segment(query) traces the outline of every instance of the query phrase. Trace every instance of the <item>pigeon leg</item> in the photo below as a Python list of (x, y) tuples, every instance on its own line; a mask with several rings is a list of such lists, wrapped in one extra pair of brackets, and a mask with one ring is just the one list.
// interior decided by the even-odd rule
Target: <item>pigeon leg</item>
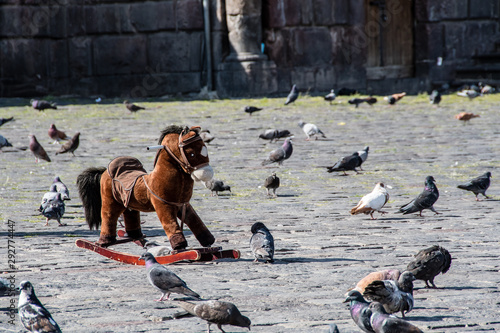
[(45, 226), (48, 226), (49, 224), (49, 218), (46, 218), (46, 222)]
[(276, 191), (276, 189), (273, 189), (274, 198), (278, 197), (277, 196)]
[(67, 224), (64, 224), (60, 222), (60, 219), (57, 219), (57, 223), (58, 221), (59, 225), (57, 225), (61, 227), (62, 226), (67, 226)]
[(485, 194), (482, 195), (487, 199), (491, 199), (491, 197), (490, 197)]
[(437, 287), (434, 282), (432, 278), (430, 281), (430, 282), (432, 286), (432, 288), (437, 289)]
[(376, 218), (375, 219), (373, 215), (374, 211), (372, 211), (370, 212), (371, 220), (375, 220)]
[(207, 333), (210, 333), (211, 332), (210, 327), (211, 324), (208, 322), (207, 321), (208, 328), (207, 329)]
[(435, 213), (437, 215), (441, 213), (438, 212), (431, 206), (429, 209)]
[(166, 292), (168, 293), (163, 293), (161, 297), (158, 299), (154, 301), (156, 301), (161, 302), (159, 301), (163, 301), (165, 300), (164, 298), (166, 294), (167, 296), (166, 300), (169, 300), (170, 293)]
[(220, 324), (217, 324), (217, 326), (221, 332), (226, 333), (222, 328), (222, 324), (218, 323)]

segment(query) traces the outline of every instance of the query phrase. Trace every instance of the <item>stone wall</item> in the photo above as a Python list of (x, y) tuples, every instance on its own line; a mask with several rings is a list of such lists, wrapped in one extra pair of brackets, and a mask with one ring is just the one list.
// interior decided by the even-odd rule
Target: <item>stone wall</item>
[[(207, 84), (204, 37), (203, 0), (162, 0), (148, 1), (124, 0), (0, 0), (0, 96), (23, 96), (62, 95), (140, 97), (193, 92), (197, 92)], [(257, 62), (239, 62), (229, 56), (234, 50), (230, 43), (226, 21), (226, 0), (210, 0), (213, 80), (213, 87), (223, 96), (267, 95), (287, 92), (294, 82), (303, 91), (322, 92), (343, 86), (370, 92), (397, 86), (413, 92), (427, 89), (435, 82), (446, 82), (455, 79), (459, 66), (482, 66), (474, 57), (499, 52), (499, 0), (414, 0), (414, 47), (415, 77), (407, 79), (372, 82), (366, 78), (366, 52), (364, 48), (365, 0), (247, 0), (262, 1), (262, 36), (266, 61)], [(437, 65), (438, 56), (443, 59), (442, 67)]]

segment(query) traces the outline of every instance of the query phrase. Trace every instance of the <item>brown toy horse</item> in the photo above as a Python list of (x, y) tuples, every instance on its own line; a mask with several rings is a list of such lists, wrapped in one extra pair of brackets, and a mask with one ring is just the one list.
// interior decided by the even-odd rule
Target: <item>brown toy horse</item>
[(188, 202), (192, 195), (194, 180), (207, 181), (213, 177), (213, 171), (209, 164), (208, 151), (203, 141), (199, 135), (200, 127), (184, 127), (172, 125), (163, 130), (158, 141), (161, 146), (155, 158), (154, 169), (149, 175), (138, 160), (132, 157), (119, 157), (110, 162), (108, 168), (88, 168), (79, 175), (77, 181), (80, 196), (84, 207), (86, 219), (90, 229), (101, 227), (100, 237), (97, 243), (101, 246), (106, 247), (116, 243), (117, 219), (123, 213), (126, 232), (133, 239), (143, 238), (140, 221), (140, 212), (156, 212), (173, 249), (178, 250), (187, 247), (187, 242), (176, 218), (180, 218), (182, 223), (186, 223), (202, 246), (211, 246), (215, 239)]

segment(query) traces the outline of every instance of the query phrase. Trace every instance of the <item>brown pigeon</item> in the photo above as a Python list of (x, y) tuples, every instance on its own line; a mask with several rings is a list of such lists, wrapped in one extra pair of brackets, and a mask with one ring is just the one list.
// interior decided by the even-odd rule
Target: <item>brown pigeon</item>
[(267, 178), (266, 179), (264, 185), (267, 190), (267, 195), (270, 196), (269, 190), (270, 191), (272, 188), (273, 192), (273, 197), (274, 197), (278, 196), (276, 194), (277, 187), (278, 189), (280, 185), (280, 181), (279, 177), (276, 176), (276, 173), (272, 173), (272, 175)]
[(376, 210), (382, 214), (388, 213), (381, 210), (386, 203), (389, 199), (389, 194), (386, 189), (386, 186), (382, 183), (377, 183), (375, 187), (372, 192), (362, 197), (358, 204), (350, 211), (352, 215), (354, 215), (362, 213), (366, 214), (370, 214), (372, 220), (374, 219), (373, 214)]
[(45, 100), (36, 100), (32, 99), (30, 102), (33, 108), (39, 111), (42, 111), (46, 109), (57, 109), (57, 107), (56, 103), (52, 102), (49, 102)]
[(395, 103), (399, 101), (405, 96), (406, 96), (406, 92), (401, 92), (403, 93), (399, 93), (393, 94), (389, 96), (384, 97), (384, 100), (389, 101), (387, 102), (391, 105), (397, 104)]
[(480, 117), (480, 115), (477, 115), (473, 113), (466, 112), (462, 112), (454, 116), (458, 120), (464, 121), (464, 124), (469, 121), (473, 118)]
[(134, 105), (136, 104), (131, 103), (127, 100), (126, 100), (123, 102), (128, 110), (132, 112), (136, 112), (140, 110), (144, 110), (145, 108), (140, 106)]
[(420, 329), (407, 321), (397, 317), (389, 314), (385, 311), (384, 306), (380, 303), (376, 302), (372, 302), (369, 306), (369, 310), (371, 311), (370, 324), (372, 328), (374, 333), (424, 333)]
[(219, 329), (223, 332), (222, 325), (230, 325), (242, 327), (247, 327), (250, 331), (251, 322), (249, 318), (245, 316), (243, 316), (235, 305), (229, 302), (214, 300), (210, 300), (206, 301), (200, 301), (194, 302), (180, 301), (178, 302), (181, 307), (189, 313), (207, 321), (208, 327), (208, 332), (210, 332), (210, 324), (216, 324)]
[(398, 269), (386, 269), (388, 270), (384, 270), (373, 272), (369, 274), (359, 281), (356, 286), (353, 290), (356, 290), (360, 292), (360, 293), (364, 293), (366, 286), (367, 286), (374, 281), (381, 280), (379, 281), (388, 280), (398, 281), (399, 277), (400, 277), (401, 273)]
[(433, 288), (437, 288), (434, 282), (434, 278), (440, 273), (445, 274), (450, 268), (452, 259), (450, 253), (441, 246), (435, 245), (418, 252), (413, 261), (408, 264), (407, 271), (412, 272), (416, 279), (425, 281), (426, 287), (431, 288), (428, 282), (430, 282)]
[(65, 153), (70, 152), (75, 156), (74, 151), (78, 148), (79, 144), (79, 140), (80, 132), (77, 132), (70, 140), (63, 145), (62, 144), (61, 148), (59, 152), (56, 152), (56, 155)]
[(50, 129), (49, 127), (48, 133), (49, 137), (55, 141), (52, 143), (59, 143), (60, 140), (68, 140), (71, 138), (67, 136), (65, 132), (61, 131), (56, 128), (55, 124), (51, 124)]
[(35, 157), (35, 162), (38, 163), (39, 159), (46, 160), (44, 161), (51, 162), (51, 160), (48, 155), (44, 149), (39, 143), (36, 138), (35, 135), (29, 135), (30, 141), (29, 145), (29, 149), (31, 150)]

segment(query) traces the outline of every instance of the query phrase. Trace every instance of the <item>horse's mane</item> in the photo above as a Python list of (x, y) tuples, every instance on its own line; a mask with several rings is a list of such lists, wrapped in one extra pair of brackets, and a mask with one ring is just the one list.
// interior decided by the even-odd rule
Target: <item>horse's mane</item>
[(163, 140), (166, 135), (174, 133), (177, 134), (181, 134), (183, 130), (188, 129), (188, 127), (186, 126), (170, 125), (161, 131), (161, 134), (158, 140), (158, 144), (161, 145)]

